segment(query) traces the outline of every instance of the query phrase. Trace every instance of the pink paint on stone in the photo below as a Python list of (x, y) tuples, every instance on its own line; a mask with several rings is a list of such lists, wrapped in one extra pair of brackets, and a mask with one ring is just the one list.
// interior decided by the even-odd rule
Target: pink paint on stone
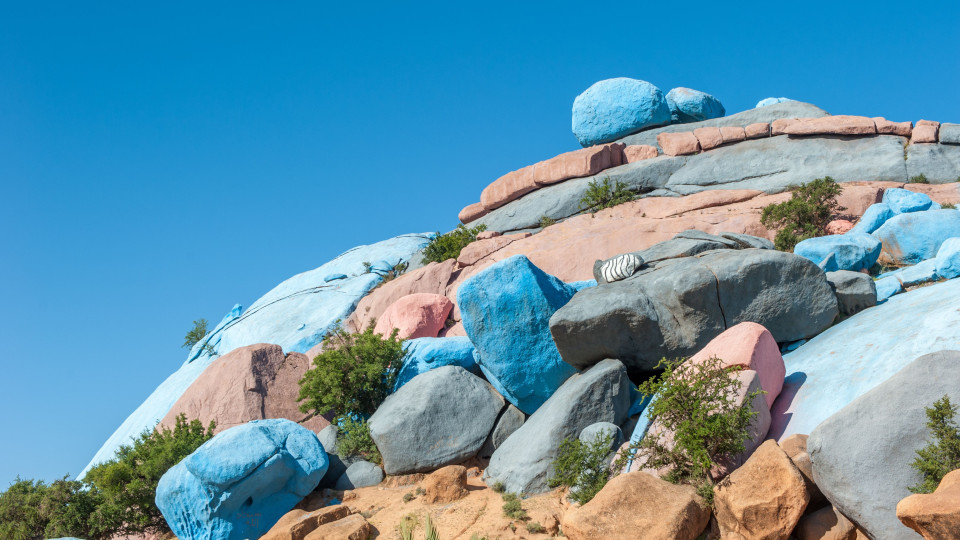
[(476, 239), (479, 240), (485, 240), (487, 239), (501, 236), (501, 233), (496, 231), (489, 231), (485, 230), (477, 234)]
[(354, 312), (345, 322), (344, 327), (351, 331), (361, 331), (367, 328), (373, 319), (379, 319), (389, 306), (401, 298), (416, 293), (444, 294), (451, 277), (457, 270), (457, 262), (453, 258), (439, 263), (432, 262), (421, 268), (403, 274), (394, 279), (375, 288), (359, 302)]
[(716, 127), (702, 127), (693, 130), (693, 134), (697, 139), (702, 150), (705, 151), (718, 147), (723, 144), (723, 138), (720, 129)]
[(457, 260), (459, 267), (471, 266), (484, 257), (492, 253), (501, 249), (514, 241), (524, 238), (529, 237), (532, 233), (521, 233), (511, 235), (499, 236), (483, 239), (479, 238), (475, 241), (463, 248)]
[(700, 146), (696, 136), (691, 132), (686, 132), (668, 133), (664, 132), (657, 135), (657, 142), (664, 154), (672, 156), (696, 154), (700, 149)]
[(720, 127), (720, 132), (723, 140), (723, 144), (727, 144), (739, 142), (746, 140), (745, 130), (743, 127), (735, 126)]
[(477, 202), (479, 203), (474, 203), (462, 209), (458, 215), (460, 222), (465, 224), (474, 221), (487, 214), (488, 210), (482, 205), (484, 204)]
[(504, 205), (523, 196), (539, 188), (534, 179), (534, 165), (530, 165), (502, 176), (484, 189), (481, 194), (481, 204), (489, 211)]
[(776, 342), (771, 333), (761, 325), (753, 322), (742, 322), (728, 329), (712, 340), (700, 351), (690, 358), (689, 362), (702, 362), (712, 357), (721, 358), (725, 367), (737, 366), (756, 371), (759, 377), (761, 387), (767, 392), (764, 397), (769, 408), (781, 391), (785, 374), (785, 365)]
[(876, 126), (873, 120), (867, 117), (847, 115), (836, 115), (816, 118), (804, 118), (787, 126), (784, 131), (787, 135), (794, 136), (825, 135), (872, 135), (877, 133)]
[(918, 120), (913, 130), (910, 143), (934, 143), (938, 142), (938, 138), (939, 122), (923, 120)]
[(439, 333), (438, 337), (467, 337), (464, 326), (463, 326), (462, 322), (459, 321), (454, 324), (448, 328), (445, 328)]
[(749, 125), (744, 128), (746, 138), (749, 139), (765, 138), (770, 136), (770, 123), (755, 123)]
[(826, 233), (830, 235), (837, 235), (846, 233), (854, 227), (854, 223), (848, 220), (842, 219), (837, 219), (829, 222), (826, 226)]
[(960, 204), (960, 183), (957, 182), (944, 184), (922, 184), (912, 183), (901, 186), (907, 190), (927, 194), (936, 202), (940, 204)]
[(452, 308), (452, 303), (445, 295), (426, 293), (417, 293), (402, 297), (388, 307), (377, 321), (374, 332), (387, 337), (395, 329), (399, 329), (398, 338), (403, 339), (410, 339), (424, 337), (437, 337), (438, 333), (444, 328), (444, 324)]
[(605, 144), (565, 153), (544, 161), (534, 164), (534, 181), (539, 186), (555, 184), (573, 178), (589, 176), (596, 174), (612, 166), (619, 165), (622, 161), (622, 144), (617, 145)]
[(784, 135), (786, 132), (785, 130), (790, 126), (800, 121), (799, 119), (795, 118), (784, 118), (775, 120), (771, 124), (771, 132), (772, 136)]
[(656, 147), (651, 145), (629, 145), (624, 148), (624, 155), (626, 163), (632, 163), (648, 159), (654, 158), (658, 156), (658, 151)]
[(874, 117), (873, 119), (876, 126), (878, 134), (883, 134), (910, 137), (913, 129), (913, 123), (908, 121), (906, 122), (893, 122), (881, 117)]

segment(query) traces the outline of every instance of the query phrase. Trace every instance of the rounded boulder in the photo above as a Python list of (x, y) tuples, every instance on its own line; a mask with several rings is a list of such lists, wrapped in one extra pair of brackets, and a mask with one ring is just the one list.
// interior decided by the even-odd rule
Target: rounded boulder
[(670, 109), (661, 90), (649, 82), (623, 77), (599, 81), (591, 86), (574, 100), (572, 112), (572, 129), (580, 144), (585, 147), (613, 141), (646, 128), (669, 124), (671, 118)]
[(725, 116), (725, 109), (719, 100), (713, 96), (704, 92), (684, 87), (678, 87), (669, 91), (665, 97), (670, 111), (672, 123), (683, 123), (696, 122)]

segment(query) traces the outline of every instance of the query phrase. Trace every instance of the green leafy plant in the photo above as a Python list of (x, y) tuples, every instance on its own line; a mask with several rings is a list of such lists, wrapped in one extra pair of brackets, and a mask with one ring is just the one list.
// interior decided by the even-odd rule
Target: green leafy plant
[(953, 470), (960, 469), (960, 429), (954, 419), (957, 413), (957, 408), (951, 404), (949, 396), (944, 395), (941, 399), (935, 402), (932, 407), (925, 408), (928, 420), (927, 425), (934, 437), (934, 441), (924, 448), (916, 451), (917, 456), (911, 466), (921, 474), (923, 479), (920, 483), (909, 488), (912, 493), (932, 493), (938, 486), (945, 475)]
[(431, 519), (429, 514), (427, 514), (424, 521), (425, 540), (439, 540), (439, 534)]
[(596, 180), (589, 182), (587, 189), (583, 196), (578, 203), (581, 210), (590, 210), (593, 214), (597, 211), (615, 206), (631, 201), (635, 198), (635, 194), (627, 189), (627, 185), (618, 180), (612, 186), (609, 177), (605, 177), (600, 184)]
[[(36, 538), (43, 538), (48, 520), (41, 512), (48, 487), (43, 481), (23, 480), (18, 477), (5, 492), (0, 493), (0, 537), (15, 540), (32, 540)], [(79, 531), (69, 533), (78, 535), (83, 532)]]
[(658, 430), (652, 430), (638, 443), (630, 446), (636, 453), (635, 459), (641, 459), (646, 467), (659, 470), (666, 469), (665, 479), (673, 483), (693, 485), (708, 503), (712, 503), (713, 481), (709, 472), (715, 465), (744, 451), (751, 423), (756, 414), (751, 408), (752, 401), (761, 391), (751, 392), (741, 406), (736, 403), (736, 395), (741, 383), (732, 373), (742, 368), (724, 368), (721, 360), (714, 357), (695, 364), (662, 360), (658, 367), (664, 371), (640, 385), (639, 390), (642, 394), (655, 397), (647, 407), (650, 424), (658, 426)]
[(503, 496), (504, 503), (502, 509), (504, 516), (514, 520), (523, 520), (527, 518), (527, 513), (522, 507), (521, 501), (518, 495), (511, 493), (505, 493)]
[[(402, 540), (413, 540), (413, 533), (418, 523), (417, 516), (411, 513), (402, 517), (400, 522), (397, 527), (397, 530)], [(406, 498), (403, 502), (407, 502)]]
[(544, 215), (539, 219), (538, 224), (539, 228), (544, 228), (548, 227), (557, 223), (557, 220)]
[(527, 522), (526, 527), (527, 531), (532, 534), (541, 534), (546, 532), (545, 527), (538, 522)]
[(941, 209), (956, 209), (956, 205), (953, 203), (945, 203), (941, 204)]
[(607, 465), (607, 458), (610, 453), (611, 437), (599, 432), (593, 442), (585, 443), (575, 438), (567, 438), (561, 443), (557, 457), (552, 463), (554, 474), (548, 482), (550, 487), (566, 486), (570, 488), (569, 498), (582, 505), (590, 501), (604, 486), (610, 478), (610, 470)]
[[(203, 318), (193, 321), (194, 326), (185, 336), (183, 346), (181, 347), (191, 349), (205, 337), (207, 333), (208, 321)], [(216, 354), (211, 344), (208, 343), (203, 346), (202, 351), (213, 357)]]
[(404, 494), (402, 498), (403, 503), (407, 503), (409, 502), (415, 498), (414, 494), (411, 492), (407, 492), (409, 493)]
[(359, 333), (349, 333), (338, 324), (323, 341), (323, 351), (313, 359), (313, 367), (305, 373), (301, 380), (298, 398), (301, 402), (300, 411), (318, 414), (335, 414), (335, 423), (348, 418), (356, 419), (369, 417), (392, 391), (398, 371), (402, 365), (405, 352), (395, 329), (388, 338), (373, 332), (376, 322), (372, 320), (367, 329)]
[(777, 229), (774, 242), (776, 249), (783, 251), (792, 251), (796, 244), (803, 240), (824, 235), (826, 227), (836, 212), (844, 210), (835, 199), (842, 193), (842, 188), (832, 177), (827, 176), (799, 186), (791, 186), (792, 198), (786, 201), (768, 206), (762, 210), (761, 223), (769, 229)]
[(492, 490), (497, 493), (501, 494), (505, 492), (506, 488), (505, 484), (501, 481), (496, 481), (492, 487)]
[(482, 224), (470, 229), (461, 223), (456, 229), (445, 234), (438, 233), (423, 250), (423, 263), (436, 262), (441, 262), (445, 260), (458, 258), (463, 248), (476, 240), (476, 235), (485, 230), (486, 226)]
[(909, 183), (920, 184), (930, 184), (927, 178), (923, 173), (910, 177), (908, 180)]
[(339, 418), (337, 437), (337, 454), (343, 457), (359, 457), (367, 461), (378, 464), (382, 463), (382, 457), (370, 434), (369, 427), (365, 420), (348, 416), (344, 416)]
[(367, 261), (364, 261), (361, 263), (364, 268), (364, 273), (371, 273), (372, 271), (372, 263), (371, 263)]

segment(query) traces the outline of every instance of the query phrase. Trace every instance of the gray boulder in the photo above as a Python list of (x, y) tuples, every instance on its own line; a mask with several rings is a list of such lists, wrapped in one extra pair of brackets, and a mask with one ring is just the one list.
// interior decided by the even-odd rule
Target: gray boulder
[(910, 465), (916, 456), (915, 451), (927, 445), (931, 439), (924, 408), (947, 394), (953, 403), (960, 403), (960, 351), (942, 351), (924, 355), (911, 362), (890, 378), (853, 401), (818, 425), (812, 432), (806, 444), (812, 461), (814, 480), (826, 497), (838, 510), (861, 528), (872, 538), (881, 538), (885, 540), (920, 539), (919, 535), (898, 521), (895, 510), (898, 502), (911, 494), (908, 488), (919, 483), (921, 477)]
[(457, 463), (474, 456), (484, 443), (505, 404), (503, 397), (486, 381), (457, 366), (445, 366), (418, 375), (385, 400), (368, 421), (371, 435), (383, 458), (384, 471), (391, 475), (430, 471), (446, 465)]
[(611, 451), (619, 447), (625, 441), (623, 433), (617, 424), (606, 422), (599, 422), (582, 429), (578, 437), (582, 443), (590, 444), (596, 441), (599, 435), (609, 438)]
[(338, 427), (335, 425), (329, 425), (320, 431), (317, 435), (320, 442), (327, 454), (329, 461), (329, 466), (324, 476), (321, 480), (318, 489), (330, 488), (334, 488), (339, 478), (345, 473), (349, 466), (357, 460), (352, 458), (341, 458), (338, 453), (337, 447), (338, 433)]
[(334, 489), (341, 491), (378, 485), (384, 479), (384, 471), (378, 466), (365, 460), (360, 460), (350, 465), (335, 483)]
[(483, 476), (489, 485), (502, 481), (508, 492), (532, 494), (547, 491), (549, 478), (553, 475), (552, 463), (557, 456), (560, 443), (567, 438), (576, 438), (584, 428), (598, 422), (622, 423), (626, 419), (630, 406), (630, 389), (632, 385), (621, 362), (607, 359), (580, 374), (572, 376), (517, 430), (495, 451)]
[(826, 278), (836, 295), (840, 314), (849, 316), (876, 305), (877, 301), (876, 286), (874, 281), (869, 275), (858, 272), (840, 270), (842, 271), (826, 272)]
[(642, 378), (654, 370), (661, 359), (690, 356), (700, 350), (712, 339), (728, 328), (745, 321), (757, 322), (767, 328), (778, 342), (794, 341), (814, 336), (829, 326), (838, 314), (837, 300), (822, 271), (810, 261), (794, 254), (764, 249), (722, 250), (706, 251), (695, 256), (666, 260), (651, 269), (642, 269), (628, 279), (581, 290), (550, 318), (550, 330), (562, 358), (579, 370), (606, 358), (617, 358), (624, 362), (634, 379)]
[(489, 459), (493, 454), (495, 450), (501, 446), (503, 442), (525, 422), (526, 416), (521, 410), (509, 403), (499, 417), (494, 427), (483, 446), (477, 455), (482, 458)]
[(942, 123), (939, 128), (939, 140), (940, 144), (960, 145), (960, 124), (952, 123)]
[(923, 174), (929, 182), (935, 184), (956, 182), (960, 175), (960, 146), (952, 144), (912, 144), (906, 147), (906, 174), (908, 178)]

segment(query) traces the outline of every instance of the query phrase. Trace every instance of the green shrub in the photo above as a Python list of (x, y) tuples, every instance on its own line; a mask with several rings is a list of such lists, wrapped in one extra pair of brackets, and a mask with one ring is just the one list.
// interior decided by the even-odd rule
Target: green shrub
[(41, 513), (47, 521), (44, 537), (49, 538), (74, 537), (96, 539), (105, 538), (111, 535), (96, 532), (99, 528), (91, 517), (99, 506), (104, 502), (102, 495), (96, 489), (92, 489), (81, 481), (69, 480), (66, 476), (49, 485), (41, 505)]
[(956, 209), (956, 205), (953, 203), (945, 203), (941, 204), (941, 209)]
[(501, 481), (496, 481), (492, 487), (492, 490), (497, 493), (501, 494), (505, 492), (506, 488), (505, 484)]
[(323, 351), (313, 359), (313, 368), (306, 372), (300, 381), (299, 402), (301, 411), (323, 415), (333, 413), (337, 422), (346, 418), (365, 418), (372, 414), (392, 390), (405, 354), (396, 329), (386, 338), (373, 332), (376, 322), (372, 320), (368, 328), (360, 333), (348, 333), (338, 324), (323, 341)]
[(522, 520), (527, 518), (527, 513), (522, 507), (521, 499), (515, 494), (511, 493), (505, 493), (503, 496), (504, 503), (502, 509), (504, 516), (516, 520)]
[(927, 178), (923, 173), (910, 177), (908, 180), (909, 183), (922, 184), (930, 184)]
[(605, 177), (601, 184), (595, 180), (589, 182), (588, 187), (584, 195), (579, 202), (579, 206), (580, 210), (589, 210), (594, 213), (597, 211), (615, 206), (631, 201), (635, 198), (635, 194), (627, 189), (627, 185), (618, 180), (612, 186), (609, 177)]
[(367, 461), (378, 464), (382, 462), (381, 456), (370, 434), (369, 427), (366, 421), (348, 416), (339, 418), (337, 437), (337, 454), (342, 457), (359, 457)]
[(526, 524), (526, 528), (529, 533), (536, 534), (541, 534), (546, 532), (545, 527), (538, 522), (530, 522)]
[(648, 380), (638, 387), (642, 394), (655, 397), (647, 407), (649, 422), (662, 428), (656, 433), (648, 433), (639, 443), (630, 447), (636, 450), (636, 459), (644, 459), (645, 466), (654, 469), (668, 469), (664, 478), (670, 482), (693, 485), (708, 503), (712, 503), (713, 482), (708, 472), (721, 460), (728, 459), (745, 450), (745, 443), (749, 437), (749, 426), (756, 413), (751, 408), (752, 399), (762, 391), (752, 392), (741, 406), (736, 404), (735, 395), (741, 384), (731, 373), (741, 368), (724, 368), (721, 360), (714, 357), (697, 364), (661, 360), (662, 373)]
[(824, 235), (826, 227), (835, 212), (845, 210), (835, 199), (842, 193), (842, 187), (829, 176), (798, 186), (790, 186), (792, 196), (790, 200), (768, 206), (763, 209), (760, 222), (769, 229), (776, 229), (775, 248), (782, 251), (792, 251), (796, 244), (803, 240)]
[(545, 215), (539, 219), (538, 225), (540, 228), (544, 228), (548, 227), (557, 223), (558, 221)]
[(32, 540), (36, 538), (43, 538), (48, 520), (41, 513), (41, 509), (48, 487), (43, 481), (23, 480), (19, 478), (5, 491), (0, 494), (0, 538), (15, 540)]
[(476, 235), (485, 230), (486, 226), (482, 224), (472, 228), (467, 228), (464, 224), (459, 224), (456, 229), (448, 233), (441, 235), (438, 231), (435, 238), (424, 248), (423, 257), (424, 264), (431, 262), (441, 262), (450, 259), (456, 259), (464, 247), (476, 240)]
[(918, 456), (911, 465), (922, 475), (923, 479), (921, 483), (909, 488), (912, 493), (932, 493), (938, 486), (945, 475), (953, 470), (960, 469), (960, 429), (954, 419), (958, 409), (952, 405), (948, 396), (944, 395), (941, 399), (935, 402), (932, 407), (925, 408), (928, 421), (926, 425), (931, 431), (935, 440), (923, 449), (915, 451)]
[[(208, 321), (202, 318), (197, 320), (193, 321), (194, 326), (185, 336), (183, 346), (181, 347), (190, 349), (204, 338), (207, 333)], [(204, 345), (202, 350), (209, 355), (212, 356), (216, 354), (212, 346), (208, 343)]]
[(552, 464), (554, 472), (548, 483), (550, 487), (554, 488), (562, 485), (570, 488), (569, 498), (582, 505), (588, 502), (604, 487), (610, 476), (606, 457), (610, 454), (611, 436), (598, 433), (594, 441), (586, 444), (578, 439), (566, 438), (560, 445), (558, 455)]

